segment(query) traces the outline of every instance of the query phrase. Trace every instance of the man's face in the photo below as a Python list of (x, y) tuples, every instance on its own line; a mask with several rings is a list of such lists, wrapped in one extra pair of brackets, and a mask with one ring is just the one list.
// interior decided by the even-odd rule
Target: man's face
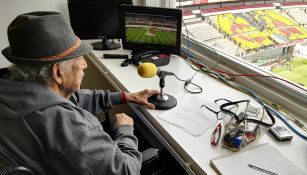
[(88, 68), (87, 67), (87, 64), (83, 57), (84, 56), (81, 56), (74, 59), (69, 60), (62, 63), (61, 67), (63, 75), (63, 83), (61, 84), (61, 88), (66, 94), (70, 94), (74, 92), (75, 90), (80, 89), (81, 84), (84, 74), (84, 69)]

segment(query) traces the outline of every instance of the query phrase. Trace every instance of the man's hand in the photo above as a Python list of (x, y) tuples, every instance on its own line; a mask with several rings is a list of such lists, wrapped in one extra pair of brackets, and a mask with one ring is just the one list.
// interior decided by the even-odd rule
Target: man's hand
[(156, 108), (155, 107), (154, 104), (148, 102), (148, 97), (149, 97), (155, 94), (159, 94), (160, 92), (157, 90), (152, 90), (146, 89), (144, 90), (139, 92), (133, 93), (126, 93), (125, 91), (125, 94), (127, 102), (130, 102), (143, 105), (147, 106), (147, 108), (152, 109)]
[(121, 114), (115, 114), (115, 117), (116, 121), (114, 125), (115, 125), (115, 127), (121, 126), (124, 125), (133, 125), (134, 123), (133, 119), (124, 113), (119, 113)]

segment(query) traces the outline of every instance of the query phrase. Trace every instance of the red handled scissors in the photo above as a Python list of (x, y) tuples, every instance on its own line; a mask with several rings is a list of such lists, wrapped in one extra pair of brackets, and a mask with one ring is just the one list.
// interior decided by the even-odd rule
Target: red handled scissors
[(220, 122), (214, 130), (211, 137), (211, 144), (212, 146), (216, 146), (218, 144), (221, 134), (221, 126), (222, 128), (221, 124)]

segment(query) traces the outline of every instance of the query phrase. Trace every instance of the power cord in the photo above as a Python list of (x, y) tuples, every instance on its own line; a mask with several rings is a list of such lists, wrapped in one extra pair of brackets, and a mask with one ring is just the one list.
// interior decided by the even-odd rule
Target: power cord
[[(193, 76), (190, 78), (186, 80), (181, 79), (176, 75), (174, 73), (174, 75), (179, 81), (183, 81), (184, 83), (184, 87), (185, 91), (190, 92), (188, 93), (195, 94), (202, 93), (203, 91), (202, 87), (201, 86), (194, 83), (192, 81), (194, 77), (198, 72), (199, 71), (195, 72)], [(192, 88), (189, 88), (188, 87), (189, 85), (193, 85), (193, 86)], [(190, 90), (193, 89), (193, 88), (194, 87), (194, 89), (197, 89), (195, 90)]]

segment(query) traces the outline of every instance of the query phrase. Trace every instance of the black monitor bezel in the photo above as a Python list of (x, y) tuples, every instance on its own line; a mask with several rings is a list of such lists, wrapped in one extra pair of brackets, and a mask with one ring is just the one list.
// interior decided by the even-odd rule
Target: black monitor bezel
[[(67, 1), (69, 15), (70, 17), (70, 23), (72, 27), (76, 33), (76, 35), (82, 39), (120, 39), (122, 36), (121, 26), (120, 17), (120, 6), (121, 1), (100, 0), (77, 0), (71, 1)], [(72, 16), (76, 14), (75, 8), (77, 7), (81, 9), (84, 5), (92, 6), (97, 8), (101, 8), (101, 9), (105, 8), (105, 5), (110, 6), (117, 8), (118, 12), (118, 20), (117, 27), (114, 23), (114, 27), (118, 28), (112, 33), (108, 33), (103, 31), (99, 31), (95, 33), (87, 33), (81, 30), (87, 28), (85, 27), (78, 27), (78, 19), (74, 19), (72, 20), (73, 17)], [(92, 22), (90, 23), (94, 25), (94, 21), (99, 22), (99, 20), (95, 19), (87, 19)], [(97, 24), (96, 26), (101, 26), (101, 24)], [(82, 13), (84, 12), (79, 12)]]
[[(122, 45), (124, 49), (136, 51), (145, 50), (157, 50), (167, 54), (175, 54), (179, 55), (180, 54), (181, 46), (181, 41), (182, 13), (182, 9), (168, 8), (155, 7), (143, 6), (121, 5), (120, 12), (121, 25), (122, 37)], [(141, 43), (137, 43), (127, 42), (126, 40), (125, 19), (125, 12), (137, 13), (144, 14), (163, 15), (168, 16), (173, 16), (177, 19), (176, 46), (159, 45), (153, 44)]]

